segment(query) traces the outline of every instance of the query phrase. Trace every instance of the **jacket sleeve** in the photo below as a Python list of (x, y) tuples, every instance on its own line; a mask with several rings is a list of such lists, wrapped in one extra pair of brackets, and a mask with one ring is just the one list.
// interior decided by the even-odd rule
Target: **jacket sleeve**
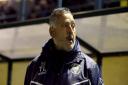
[(93, 59), (86, 55), (84, 55), (86, 60), (86, 66), (88, 74), (88, 77), (91, 83), (91, 85), (104, 85), (103, 78), (102, 80), (101, 72), (97, 64)]
[(34, 58), (30, 63), (27, 68), (25, 77), (24, 81), (24, 85), (30, 85), (31, 80), (34, 78), (35, 74), (37, 71), (39, 67), (38, 66), (38, 62), (39, 64), (38, 60), (40, 56), (38, 56)]
[(27, 68), (25, 77), (24, 84), (25, 85), (30, 85), (31, 77), (31, 65), (32, 67), (31, 63)]
[(35, 66), (35, 61), (32, 61), (28, 66), (26, 72), (24, 83), (24, 85), (30, 85), (30, 83), (34, 75), (35, 69), (36, 69)]
[(89, 69), (89, 73), (91, 84), (92, 85), (104, 85), (103, 80), (101, 77), (101, 72), (97, 64), (95, 64), (92, 66), (93, 67)]

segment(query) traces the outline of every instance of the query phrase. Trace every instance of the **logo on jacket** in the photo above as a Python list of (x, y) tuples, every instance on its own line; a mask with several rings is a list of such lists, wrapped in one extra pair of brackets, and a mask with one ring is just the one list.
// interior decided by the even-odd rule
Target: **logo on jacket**
[(47, 72), (45, 66), (46, 68), (46, 62), (41, 62), (41, 64), (39, 68), (39, 75), (43, 74), (47, 74), (45, 73)]
[(71, 68), (71, 72), (74, 74), (79, 74), (80, 72), (80, 70), (81, 66), (79, 65), (77, 65)]

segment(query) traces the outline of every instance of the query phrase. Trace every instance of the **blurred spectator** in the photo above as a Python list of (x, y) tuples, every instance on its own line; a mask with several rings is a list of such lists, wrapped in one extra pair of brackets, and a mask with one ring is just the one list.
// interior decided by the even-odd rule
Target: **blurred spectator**
[(70, 8), (72, 12), (76, 12), (81, 11), (90, 10), (94, 9), (94, 5), (95, 1), (93, 0), (63, 0), (63, 6), (66, 7)]
[[(26, 0), (27, 3), (24, 5), (27, 5), (25, 10), (26, 15), (25, 15), (27, 19), (33, 19), (43, 17), (49, 16), (51, 11), (57, 6), (57, 0)], [(3, 23), (15, 21), (19, 20), (20, 16), (21, 18), (20, 13), (21, 13), (20, 6), (22, 0), (7, 0), (5, 1), (0, 1), (0, 19), (0, 23)], [(2, 2), (2, 5), (1, 3)], [(3, 3), (4, 2), (4, 5)]]
[(41, 16), (40, 12), (41, 10), (40, 6), (37, 5), (37, 6), (32, 7), (32, 8), (29, 14), (28, 19), (34, 19), (42, 17)]
[(49, 4), (48, 0), (40, 0), (39, 7), (40, 5), (41, 10), (41, 14), (42, 16), (46, 16), (50, 14), (48, 13), (50, 10), (51, 5)]
[(33, 19), (43, 17), (49, 16), (52, 10), (53, 9), (57, 6), (56, 5), (54, 1), (52, 0), (34, 0), (33, 3), (34, 3), (30, 9), (30, 12), (28, 17), (29, 19)]
[(41, 13), (42, 17), (45, 16), (49, 16), (50, 15), (52, 10), (57, 7), (57, 0), (40, 0), (39, 4), (41, 9)]
[(11, 1), (7, 1), (4, 7), (4, 13), (6, 17), (5, 21), (8, 22), (16, 21), (18, 16), (17, 13), (16, 6), (15, 8), (15, 3)]
[(2, 2), (0, 2), (0, 24), (4, 22), (3, 17), (3, 6), (4, 6)]

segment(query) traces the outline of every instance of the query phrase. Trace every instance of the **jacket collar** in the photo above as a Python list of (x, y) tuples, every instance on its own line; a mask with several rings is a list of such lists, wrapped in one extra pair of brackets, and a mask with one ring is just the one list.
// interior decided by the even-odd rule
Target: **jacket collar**
[(60, 62), (58, 61), (65, 63), (75, 62), (79, 60), (80, 59), (76, 60), (77, 55), (81, 52), (81, 51), (79, 43), (77, 39), (76, 40), (74, 48), (70, 51), (68, 52), (60, 50), (57, 50), (55, 47), (55, 45), (52, 39), (50, 39), (45, 45), (43, 48), (43, 52), (45, 55), (46, 59), (51, 60), (55, 62)]
[[(55, 47), (55, 43), (54, 45), (53, 39), (51, 39), (44, 45), (43, 50), (51, 51), (56, 50), (54, 51), (59, 51), (61, 50), (57, 50)], [(80, 52), (81, 51), (79, 43), (77, 39), (76, 38), (75, 45), (71, 51), (70, 51), (66, 53), (75, 52)], [(67, 51), (62, 51), (65, 52)]]

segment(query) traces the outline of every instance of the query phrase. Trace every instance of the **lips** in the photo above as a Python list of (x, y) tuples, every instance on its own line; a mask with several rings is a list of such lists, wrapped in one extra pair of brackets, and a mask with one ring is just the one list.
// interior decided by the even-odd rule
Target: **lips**
[(71, 36), (67, 37), (66, 39), (69, 43), (73, 43), (73, 37)]

